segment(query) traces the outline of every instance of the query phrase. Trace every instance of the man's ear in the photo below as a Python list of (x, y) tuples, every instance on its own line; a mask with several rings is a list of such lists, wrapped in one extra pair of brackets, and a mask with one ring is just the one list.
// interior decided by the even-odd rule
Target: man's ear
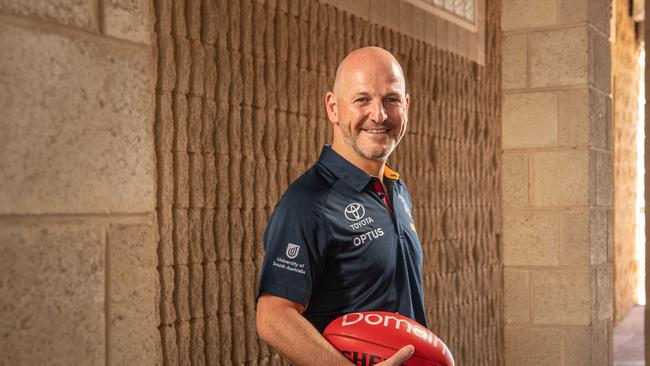
[(338, 115), (338, 108), (337, 99), (335, 95), (332, 91), (328, 91), (325, 96), (325, 104), (328, 117), (331, 122), (335, 124), (339, 122)]

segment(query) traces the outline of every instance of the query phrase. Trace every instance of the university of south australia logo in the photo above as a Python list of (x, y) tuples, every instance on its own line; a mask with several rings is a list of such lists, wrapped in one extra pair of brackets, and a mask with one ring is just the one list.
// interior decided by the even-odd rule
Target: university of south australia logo
[(286, 251), (286, 255), (289, 259), (293, 259), (297, 257), (299, 252), (300, 246), (292, 243), (288, 243)]
[(346, 218), (351, 221), (356, 221), (360, 220), (364, 217), (365, 213), (365, 208), (359, 203), (354, 202), (345, 207), (344, 213)]

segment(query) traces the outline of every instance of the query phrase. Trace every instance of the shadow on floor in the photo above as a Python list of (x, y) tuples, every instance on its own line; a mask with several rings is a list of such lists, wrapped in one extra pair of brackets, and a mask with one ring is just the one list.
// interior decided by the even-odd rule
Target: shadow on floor
[(644, 330), (643, 332), (645, 306), (635, 306), (626, 316), (614, 329), (614, 366), (645, 366), (644, 355)]

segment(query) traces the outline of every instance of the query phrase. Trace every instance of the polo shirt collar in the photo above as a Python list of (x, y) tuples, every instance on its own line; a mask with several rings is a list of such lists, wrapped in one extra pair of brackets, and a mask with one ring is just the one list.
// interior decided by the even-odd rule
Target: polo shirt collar
[[(340, 179), (344, 180), (348, 185), (358, 192), (361, 192), (368, 184), (372, 178), (372, 177), (334, 151), (328, 143), (323, 148), (319, 159), (319, 163), (329, 170)], [(399, 179), (399, 174), (391, 169), (386, 165), (384, 168), (384, 177), (395, 181)]]

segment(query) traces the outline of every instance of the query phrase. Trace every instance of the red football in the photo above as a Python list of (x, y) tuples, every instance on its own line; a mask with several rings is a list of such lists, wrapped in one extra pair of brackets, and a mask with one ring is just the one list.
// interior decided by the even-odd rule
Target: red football
[(415, 347), (415, 353), (404, 365), (409, 366), (456, 366), (453, 357), (449, 349), (441, 340), (425, 327), (413, 320), (396, 313), (375, 311), (351, 313), (337, 318), (328, 325), (323, 333), (325, 338), (355, 364), (361, 366), (370, 366), (382, 361), (393, 355), (399, 349), (410, 344)]

